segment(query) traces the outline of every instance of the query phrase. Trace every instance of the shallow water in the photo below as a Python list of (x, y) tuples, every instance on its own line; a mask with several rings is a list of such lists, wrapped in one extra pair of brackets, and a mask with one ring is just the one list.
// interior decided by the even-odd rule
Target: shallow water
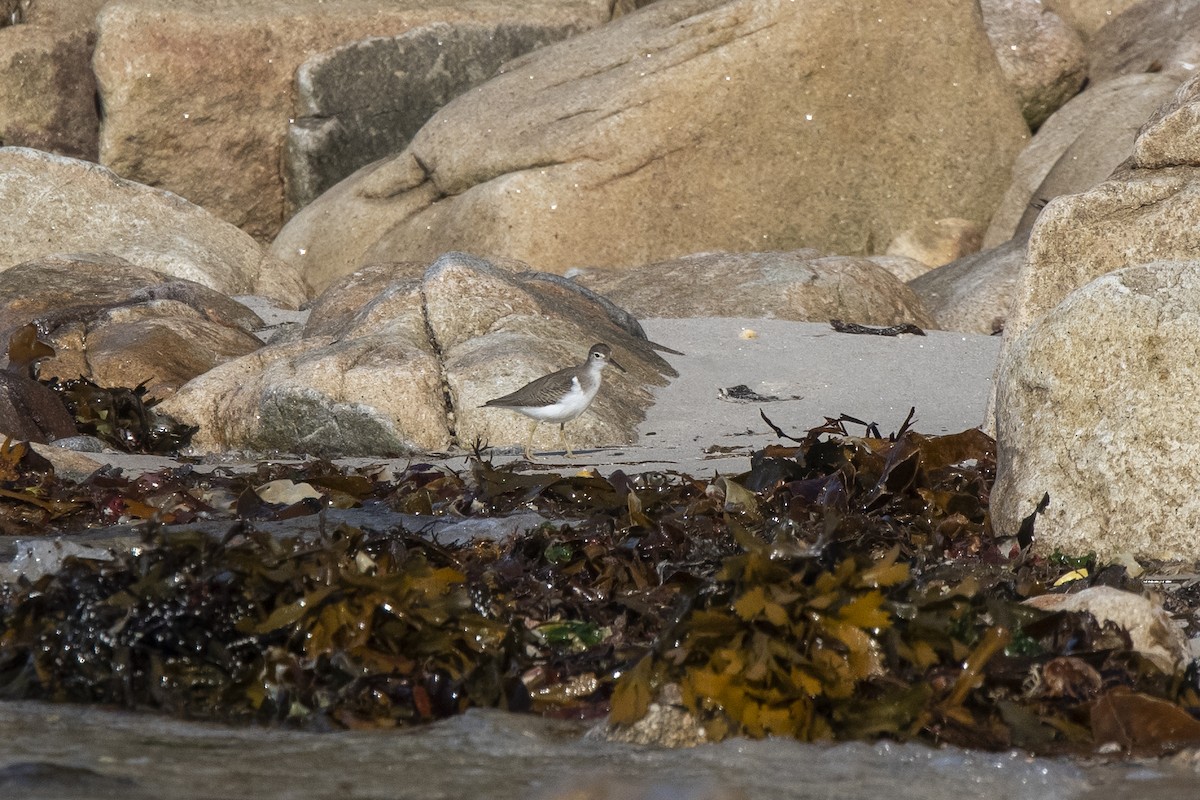
[(581, 737), (578, 726), (497, 712), (476, 712), (432, 726), (408, 731), (311, 733), (190, 723), (157, 716), (106, 711), (101, 709), (22, 702), (0, 704), (0, 798), (55, 800), (70, 798), (175, 798), (183, 800), (230, 798), (309, 800), (520, 798), (621, 798), (625, 800), (736, 800), (747, 798), (935, 800), (1069, 800), (1098, 800), (1118, 792), (1141, 798), (1193, 796), (1196, 772), (1162, 763), (1082, 766), (1070, 761), (895, 744), (804, 745), (788, 740), (734, 741), (687, 750), (665, 750), (610, 743)]

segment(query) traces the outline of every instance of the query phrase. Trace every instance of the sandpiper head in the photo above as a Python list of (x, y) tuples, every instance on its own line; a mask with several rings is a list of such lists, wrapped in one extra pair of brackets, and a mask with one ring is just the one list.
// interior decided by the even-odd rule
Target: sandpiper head
[(612, 357), (612, 350), (607, 344), (601, 343), (595, 343), (590, 349), (588, 357), (588, 365), (597, 365), (602, 368), (606, 365), (611, 365), (619, 369), (620, 371), (625, 372), (625, 368)]

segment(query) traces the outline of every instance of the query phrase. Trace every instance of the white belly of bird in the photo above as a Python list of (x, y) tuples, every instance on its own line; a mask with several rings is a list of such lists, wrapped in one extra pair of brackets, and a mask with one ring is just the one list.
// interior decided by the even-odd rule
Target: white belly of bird
[(544, 422), (563, 423), (574, 419), (587, 409), (599, 388), (597, 384), (591, 392), (585, 392), (581, 386), (577, 378), (572, 380), (571, 389), (554, 404), (546, 406), (517, 406), (512, 408), (517, 411), (533, 419)]

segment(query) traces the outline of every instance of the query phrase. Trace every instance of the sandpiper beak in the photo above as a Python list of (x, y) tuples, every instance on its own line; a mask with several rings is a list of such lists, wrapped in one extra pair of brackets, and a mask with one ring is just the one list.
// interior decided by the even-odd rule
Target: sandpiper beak
[(614, 366), (618, 369), (623, 372), (627, 372), (627, 370), (618, 362), (611, 356), (607, 359), (607, 363)]

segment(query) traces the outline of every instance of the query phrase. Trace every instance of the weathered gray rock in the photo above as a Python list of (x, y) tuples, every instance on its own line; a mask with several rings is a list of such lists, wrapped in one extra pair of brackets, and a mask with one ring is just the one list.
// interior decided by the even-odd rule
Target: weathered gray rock
[[(915, 3), (810, 0), (772, 5), (739, 0), (663, 0), (599, 29), (547, 47), (510, 63), (502, 75), (451, 102), (431, 119), (404, 152), (355, 173), (292, 219), (273, 244), (273, 253), (296, 264), (318, 288), (367, 262), (429, 258), (450, 249), (513, 257), (553, 272), (582, 264), (624, 267), (704, 249), (737, 251), (807, 245), (842, 253), (871, 253), (920, 220), (955, 216), (982, 221), (990, 217), (1027, 129), (988, 44), (976, 4), (970, 0), (925, 0)], [(932, 136), (928, 119), (954, 119)], [(895, 53), (905, 53), (906, 70), (895, 69)]]
[(615, 0), (612, 4), (612, 12), (613, 18), (619, 17), (643, 7), (650, 5), (659, 0)]
[(1064, 20), (1082, 35), (1087, 40), (1129, 8), (1138, 4), (1142, 0), (1045, 0), (1046, 7)]
[[(479, 408), (485, 400), (508, 393), (534, 377), (581, 361), (594, 340), (607, 341), (630, 372), (607, 385), (588, 412), (571, 424), (571, 441), (582, 446), (625, 442), (652, 401), (644, 385), (664, 382), (671, 370), (643, 339), (614, 322), (612, 310), (580, 289), (573, 290), (536, 274), (503, 269), (464, 254), (451, 252), (414, 278), (412, 265), (374, 265), (344, 279), (315, 302), (302, 339), (261, 350), (221, 366), (192, 381), (160, 407), (165, 413), (201, 428), (192, 445), (202, 451), (238, 449), (277, 450), (327, 455), (393, 455), (470, 446), (477, 438), (493, 445), (524, 443), (529, 421), (512, 411)], [(557, 446), (557, 428), (543, 425), (534, 447)]]
[(455, 24), (435, 23), (414, 28), (396, 37), (372, 37), (310, 57), (296, 72), (296, 119), (290, 124), (284, 154), (284, 176), (288, 217), (354, 171), (378, 159), (404, 149), (427, 120), (449, 100), (493, 76), (504, 62), (579, 31), (578, 25), (564, 22), (541, 24), (512, 21), (493, 24), (466, 22)]
[(993, 523), (998, 531), (1014, 532), (1048, 492), (1051, 503), (1037, 521), (1035, 546), (1042, 552), (1096, 553), (1103, 557), (1129, 552), (1141, 556), (1200, 559), (1200, 483), (1194, 466), (1200, 458), (1200, 278), (1200, 261), (1155, 263), (1129, 267), (1095, 279), (1009, 338), (997, 372), (997, 476), (992, 494)]
[(1025, 261), (1026, 251), (1024, 240), (1015, 239), (999, 247), (966, 256), (949, 264), (927, 272), (909, 282), (908, 286), (915, 292), (934, 319), (937, 328), (991, 335), (1004, 329), (1015, 295), (1016, 279)]
[(929, 268), (941, 266), (978, 251), (981, 246), (984, 229), (981, 223), (958, 218), (925, 221), (897, 235), (888, 246), (887, 255), (902, 256), (921, 262)]
[(1016, 92), (1026, 121), (1035, 130), (1052, 113), (1079, 91), (1088, 73), (1088, 59), (1080, 35), (1038, 0), (982, 0), (981, 5), (986, 30), (1004, 74)]
[(1191, 77), (1200, 58), (1200, 3), (1195, 0), (1142, 0), (1118, 14), (1089, 40), (1090, 77), (1097, 82), (1121, 75), (1157, 72), (1181, 82)]
[(1048, 119), (1018, 157), (1013, 167), (1011, 184), (992, 219), (983, 240), (983, 248), (994, 248), (1016, 236), (1026, 237), (1045, 203), (1057, 196), (1085, 191), (1105, 180), (1130, 154), (1139, 129), (1161, 105), (1172, 97), (1179, 84), (1174, 78), (1151, 74), (1121, 76), (1091, 87), (1071, 100)]
[(37, 374), (42, 378), (89, 378), (104, 387), (133, 387), (145, 382), (151, 397), (165, 398), (186, 382), (220, 363), (256, 350), (261, 344), (252, 332), (262, 321), (245, 307), (200, 284), (167, 277), (111, 256), (74, 255), (43, 258), (0, 272), (0, 343), (6, 344), (15, 330), (35, 321), (42, 341), (55, 348), (56, 356), (41, 362)]
[(1099, 623), (1112, 622), (1129, 634), (1133, 649), (1151, 661), (1167, 675), (1182, 671), (1191, 659), (1187, 638), (1179, 626), (1159, 603), (1141, 595), (1105, 586), (1092, 586), (1070, 594), (1044, 594), (1026, 600), (1027, 604), (1046, 611), (1089, 612)]
[(306, 300), (307, 290), (294, 269), (269, 256), (249, 235), (173, 194), (118, 178), (109, 170), (95, 164), (23, 148), (0, 148), (0, 270), (55, 253), (85, 252), (113, 254), (141, 267), (201, 283), (227, 295), (258, 293), (295, 305)]
[(765, 317), (802, 321), (827, 321), (833, 317), (862, 324), (890, 325), (906, 322), (932, 326), (933, 320), (910, 289), (883, 267), (865, 258), (840, 256), (818, 257), (814, 251), (700, 254), (630, 270), (589, 271), (577, 279), (639, 317), (679, 317), (700, 316)]
[(393, 36), (432, 22), (520, 23), (571, 26), (584, 30), (609, 19), (609, 0), (497, 0), (486, 2), (403, 0), (254, 0), (247, 2), (200, 0), (112, 0), (100, 16), (94, 67), (105, 111), (100, 148), (101, 161), (122, 176), (173, 191), (263, 240), (275, 235), (284, 219), (284, 191), (281, 168), (289, 120), (295, 113), (294, 84), (296, 69), (313, 54), (372, 36)]

